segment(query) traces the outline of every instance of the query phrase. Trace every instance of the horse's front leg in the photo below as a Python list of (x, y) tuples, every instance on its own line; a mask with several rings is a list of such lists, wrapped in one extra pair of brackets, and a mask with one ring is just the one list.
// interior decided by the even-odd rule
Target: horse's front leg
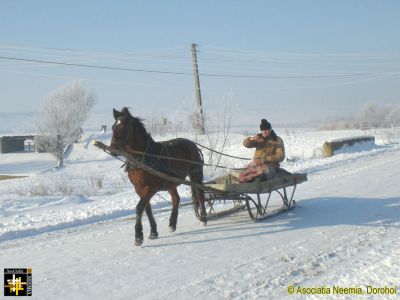
[(153, 195), (154, 194), (146, 194), (146, 195), (142, 197), (136, 207), (136, 214), (135, 235), (135, 244), (136, 246), (140, 246), (143, 242), (143, 234), (142, 217), (144, 209), (149, 205), (150, 200)]

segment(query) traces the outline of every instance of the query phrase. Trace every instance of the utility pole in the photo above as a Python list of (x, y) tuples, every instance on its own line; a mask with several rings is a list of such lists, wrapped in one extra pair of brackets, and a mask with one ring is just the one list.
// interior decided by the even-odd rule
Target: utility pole
[(205, 134), (204, 121), (201, 96), (200, 85), (198, 69), (197, 57), (196, 52), (196, 44), (192, 42), (192, 56), (193, 68), (195, 85), (196, 101), (196, 121), (195, 119), (196, 129), (198, 133), (198, 134), (203, 135)]

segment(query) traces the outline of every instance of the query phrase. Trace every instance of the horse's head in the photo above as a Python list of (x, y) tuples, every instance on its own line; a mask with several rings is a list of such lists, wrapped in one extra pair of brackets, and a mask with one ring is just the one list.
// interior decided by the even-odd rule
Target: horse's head
[(125, 107), (120, 111), (113, 109), (113, 114), (115, 121), (113, 125), (112, 126), (113, 133), (110, 145), (110, 147), (117, 149), (121, 149), (125, 146), (127, 137), (128, 136), (131, 125), (130, 118), (131, 116), (129, 112), (128, 108)]
[(141, 121), (141, 119), (133, 117), (129, 112), (128, 108), (125, 107), (120, 111), (113, 109), (113, 114), (115, 121), (112, 127), (113, 133), (110, 145), (111, 148), (120, 149), (120, 150), (129, 148), (141, 151), (145, 144), (147, 140), (148, 134)]

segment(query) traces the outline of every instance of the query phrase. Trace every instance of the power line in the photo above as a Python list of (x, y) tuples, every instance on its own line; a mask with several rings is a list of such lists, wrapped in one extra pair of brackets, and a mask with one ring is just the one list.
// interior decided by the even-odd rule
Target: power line
[[(154, 87), (160, 88), (175, 89), (191, 89), (191, 87), (186, 85), (182, 85), (160, 84), (150, 84), (135, 82), (115, 80), (110, 80), (94, 79), (82, 77), (77, 79), (82, 80), (89, 82), (106, 83), (111, 84), (115, 84), (129, 86), (139, 86), (155, 88)], [(36, 72), (22, 72), (13, 70), (1, 69), (0, 72), (5, 72), (23, 75), (33, 76), (37, 76), (49, 78), (63, 79), (72, 80), (76, 80), (77, 78), (69, 76), (50, 75)]]
[[(331, 74), (303, 75), (249, 75), (243, 74), (239, 75), (231, 74), (219, 74), (199, 73), (200, 76), (211, 77), (238, 78), (247, 78), (270, 79), (296, 79), (319, 78), (347, 77), (360, 76), (367, 76), (385, 74), (390, 74), (394, 75), (400, 73), (399, 69), (393, 71), (385, 72), (365, 73), (361, 72), (355, 73)], [(94, 68), (98, 69), (115, 70), (121, 71), (140, 72), (150, 73), (167, 74), (179, 75), (192, 76), (192, 73), (186, 72), (179, 72), (156, 70), (143, 69), (127, 68), (86, 64), (72, 63), (43, 60), (30, 59), (24, 58), (12, 57), (0, 56), (0, 59), (6, 60), (19, 61), (38, 63), (54, 65), (58, 65), (74, 67)]]
[(204, 46), (200, 49), (204, 49), (203, 51), (221, 55), (250, 57), (269, 58), (269, 59), (279, 57), (294, 58), (298, 59), (305, 58), (325, 58), (356, 59), (400, 59), (400, 53), (370, 52), (362, 52), (340, 53), (329, 53), (295, 52), (280, 52), (278, 57), (276, 52), (266, 52), (268, 51), (253, 50), (235, 49), (216, 47), (208, 46)]
[[(339, 53), (331, 53), (295, 52), (271, 52), (259, 50), (252, 50), (217, 47), (204, 45), (200, 48), (202, 52), (206, 52), (231, 56), (243, 56), (257, 58), (289, 58), (338, 58), (361, 59), (396, 59), (400, 58), (400, 53), (376, 52), (361, 52)], [(121, 56), (148, 56), (157, 57), (180, 58), (187, 59), (187, 47), (177, 47), (175, 48), (164, 48), (122, 53), (116, 55)], [(110, 55), (114, 56), (117, 54), (107, 52), (93, 51), (86, 49), (63, 48), (30, 46), (26, 45), (4, 44), (0, 44), (0, 48), (22, 50), (56, 51), (72, 53), (87, 53), (91, 55), (95, 54), (102, 55)], [(166, 50), (168, 52), (184, 51), (185, 56), (167, 55), (165, 54)], [(163, 53), (161, 54), (150, 54), (152, 53)]]
[[(398, 60), (400, 57), (397, 53), (367, 53), (363, 52), (357, 53), (311, 53), (281, 52), (277, 53), (261, 51), (210, 47), (201, 47), (200, 55), (202, 53), (207, 54), (200, 59), (203, 61), (257, 63), (278, 64), (308, 65), (333, 64), (338, 64), (337, 59), (344, 60), (351, 60), (355, 62), (369, 63), (373, 61), (381, 60), (381, 63), (397, 63), (392, 61), (382, 61), (383, 60)], [(87, 50), (83, 49), (53, 48), (0, 44), (0, 48), (27, 51), (54, 52), (78, 55), (90, 56), (91, 60), (95, 57), (101, 58), (102, 60), (107, 59), (117, 60), (136, 59), (155, 59), (162, 60), (169, 59), (170, 62), (175, 63), (189, 60), (190, 57), (185, 53), (180, 52), (185, 48), (168, 48), (159, 53), (162, 49), (132, 52), (128, 53), (119, 53), (119, 54)], [(179, 50), (179, 55), (164, 54), (167, 50), (174, 51)], [(207, 53), (212, 55), (215, 57), (208, 57)]]
[[(289, 70), (283, 73), (280, 67), (278, 72), (271, 72), (271, 64), (302, 66), (314, 66), (334, 64), (335, 69), (342, 64), (332, 59), (336, 54), (284, 53), (277, 54), (251, 50), (241, 50), (210, 47), (206, 47), (201, 58), (203, 71), (200, 76), (205, 77), (271, 79), (313, 79), (370, 76), (385, 74), (397, 75), (389, 72), (398, 72), (382, 68), (383, 64), (391, 64), (392, 69), (396, 69), (400, 61), (387, 61), (389, 57), (379, 57), (385, 61), (380, 61), (378, 66), (381, 72), (371, 72), (361, 70), (339, 70), (322, 73), (306, 69), (299, 73), (298, 66), (294, 72)], [(136, 51), (132, 53), (122, 53), (118, 54), (80, 49), (56, 48), (43, 48), (27, 46), (0, 44), (0, 50), (15, 50), (11, 53), (2, 55), (6, 57), (19, 59), (15, 56), (47, 55), (47, 59), (39, 59), (29, 58), (32, 64), (42, 63), (46, 64), (93, 68), (139, 72), (182, 75), (189, 76), (188, 65), (181, 65), (185, 60), (188, 64), (189, 58), (181, 54), (179, 57), (173, 48), (175, 55), (163, 53), (157, 53), (160, 49), (149, 51)], [(358, 62), (354, 61), (367, 55), (374, 59), (378, 59), (377, 55), (385, 55), (385, 53), (345, 53), (336, 55), (340, 57), (358, 55), (353, 57), (353, 62), (357, 64), (357, 69), (360, 67)], [(267, 75), (263, 64), (269, 64)], [(240, 64), (225, 64), (225, 62), (235, 62)], [(16, 55), (16, 51), (20, 51), (20, 55)], [(71, 63), (61, 61), (76, 61)], [(211, 53), (211, 57), (206, 53)]]
[[(122, 59), (135, 57), (140, 58), (146, 57), (151, 58), (160, 58), (179, 59), (186, 60), (191, 57), (184, 52), (185, 55), (168, 55), (164, 53), (169, 48), (150, 51), (140, 51), (115, 54), (117, 53), (109, 53), (105, 52), (93, 51), (82, 49), (56, 48), (49, 48), (26, 46), (0, 44), (0, 48), (7, 49), (27, 51), (45, 52), (50, 52), (66, 53), (76, 55), (88, 55), (92, 58), (93, 56), (97, 57), (106, 58), (118, 58)], [(179, 48), (169, 49), (170, 50), (184, 50)], [(157, 51), (163, 50), (162, 54), (157, 54)]]
[(82, 64), (72, 63), (60, 62), (41, 60), (30, 59), (13, 57), (6, 57), (0, 56), (0, 59), (8, 60), (21, 61), (39, 63), (68, 66), (79, 67), (91, 68), (102, 69), (112, 70), (127, 71), (138, 72), (155, 73), (166, 74), (183, 75), (187, 75), (191, 76), (192, 74), (191, 73), (181, 72), (162, 71), (158, 70), (135, 69), (131, 68), (112, 67), (96, 65)]

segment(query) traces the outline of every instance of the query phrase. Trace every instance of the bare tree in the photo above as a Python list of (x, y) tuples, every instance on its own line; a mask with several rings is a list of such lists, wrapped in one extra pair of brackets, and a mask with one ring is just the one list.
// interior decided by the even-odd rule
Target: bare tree
[(50, 94), (43, 100), (41, 110), (41, 115), (38, 126), (41, 137), (39, 142), (41, 148), (54, 154), (58, 160), (58, 166), (62, 165), (64, 158), (64, 153), (67, 146), (77, 140), (82, 135), (82, 126), (87, 119), (90, 111), (96, 102), (96, 97), (94, 92), (90, 91), (78, 81), (73, 81), (59, 88)]
[(206, 139), (208, 143), (208, 148), (212, 149), (205, 152), (206, 162), (211, 165), (214, 165), (214, 168), (210, 172), (210, 177), (214, 177), (217, 173), (218, 169), (217, 164), (218, 166), (223, 158), (222, 153), (223, 153), (228, 141), (228, 137), (230, 133), (232, 117), (232, 103), (233, 95), (229, 94), (216, 99), (218, 104), (213, 111), (207, 111), (207, 108), (203, 112), (203, 117), (207, 120), (205, 130)]

